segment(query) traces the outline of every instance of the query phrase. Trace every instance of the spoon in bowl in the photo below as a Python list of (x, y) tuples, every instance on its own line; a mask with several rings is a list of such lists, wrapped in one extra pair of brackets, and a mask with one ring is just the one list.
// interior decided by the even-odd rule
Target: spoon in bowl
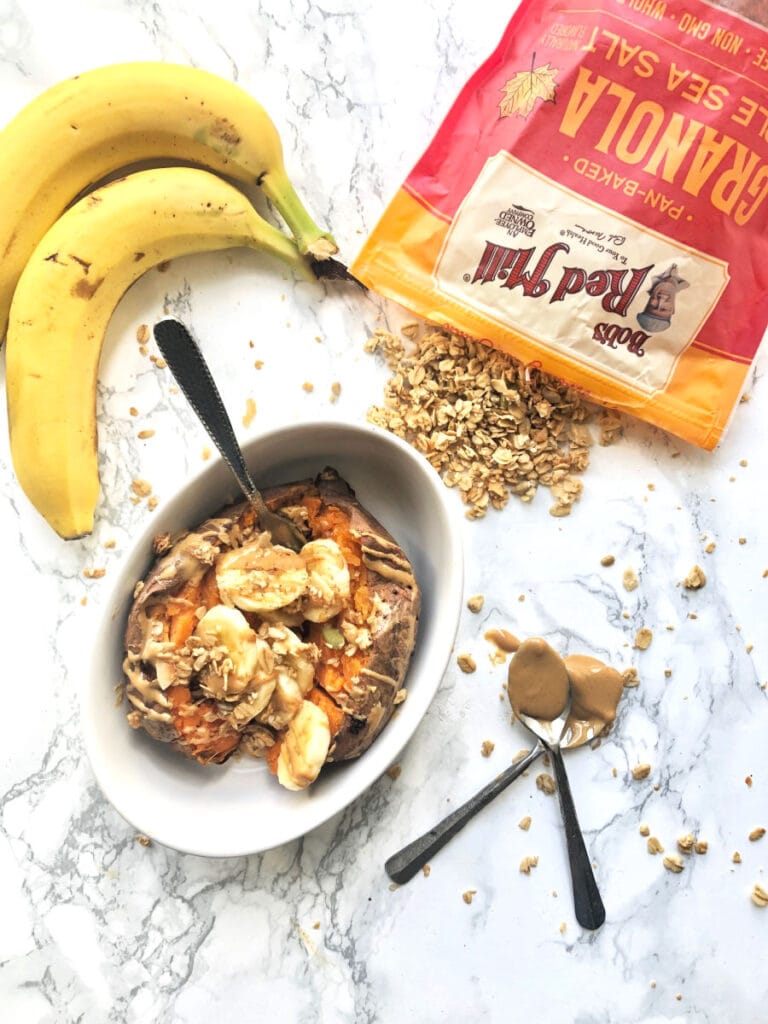
[(296, 525), (286, 517), (271, 511), (253, 482), (222, 399), (201, 351), (185, 326), (178, 320), (167, 318), (157, 323), (154, 328), (154, 335), (159, 348), (176, 381), (227, 464), (234, 474), (243, 493), (256, 512), (260, 528), (270, 533), (272, 542), (299, 552), (307, 540)]
[[(566, 837), (576, 919), (582, 927), (592, 930), (599, 928), (604, 923), (606, 915), (579, 823), (563, 759), (561, 747), (573, 701), (572, 682), (562, 659), (544, 640), (536, 639), (522, 644), (509, 667), (508, 692), (515, 716), (544, 746), (552, 760), (556, 779), (558, 796)], [(524, 712), (533, 710), (538, 702), (546, 713), (540, 717)]]

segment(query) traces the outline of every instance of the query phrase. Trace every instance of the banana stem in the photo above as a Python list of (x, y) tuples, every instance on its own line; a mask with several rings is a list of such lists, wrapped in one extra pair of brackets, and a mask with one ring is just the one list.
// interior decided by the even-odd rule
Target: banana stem
[(326, 259), (338, 251), (338, 246), (330, 233), (322, 231), (310, 216), (284, 170), (278, 169), (265, 172), (258, 181), (265, 194), (281, 215), (296, 240), (299, 250), (303, 254), (309, 254), (317, 259)]

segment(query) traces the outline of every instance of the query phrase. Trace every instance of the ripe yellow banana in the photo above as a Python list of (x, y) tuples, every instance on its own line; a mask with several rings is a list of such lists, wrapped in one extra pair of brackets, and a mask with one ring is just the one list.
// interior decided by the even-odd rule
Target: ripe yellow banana
[(11, 307), (6, 348), (6, 385), (12, 460), (19, 483), (35, 507), (60, 536), (69, 539), (90, 533), (99, 492), (96, 422), (96, 381), (100, 352), (110, 317), (126, 289), (149, 268), (180, 255), (243, 246), (272, 253), (309, 279), (314, 279), (308, 263), (293, 241), (260, 217), (248, 199), (234, 186), (208, 171), (187, 167), (168, 167), (137, 172), (99, 188), (69, 208), (43, 237), (20, 276)]
[(260, 185), (295, 237), (299, 250), (321, 260), (338, 251), (334, 239), (315, 224), (286, 175), (280, 138), (270, 116), (244, 89), (220, 77), (192, 67), (160, 62), (131, 62), (94, 69), (55, 85), (30, 102), (0, 133), (0, 342), (3, 336), (14, 288), (25, 263), (42, 236), (71, 202), (113, 172), (149, 161), (171, 160), (177, 163), (193, 163), (245, 185)]

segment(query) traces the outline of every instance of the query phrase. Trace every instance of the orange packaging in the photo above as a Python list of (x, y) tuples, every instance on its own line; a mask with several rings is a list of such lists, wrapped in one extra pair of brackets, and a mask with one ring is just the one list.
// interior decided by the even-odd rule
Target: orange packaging
[(359, 280), (426, 319), (480, 340), (575, 384), (596, 401), (645, 419), (703, 448), (712, 450), (722, 435), (768, 323), (768, 31), (753, 22), (700, 0), (681, 3), (658, 0), (522, 0), (496, 50), (466, 84), (429, 146), (391, 202), (351, 268)]

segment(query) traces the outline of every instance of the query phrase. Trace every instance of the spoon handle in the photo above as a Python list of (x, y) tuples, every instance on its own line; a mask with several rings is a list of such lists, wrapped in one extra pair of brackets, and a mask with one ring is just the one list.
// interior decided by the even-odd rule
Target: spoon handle
[(157, 323), (154, 328), (154, 334), (158, 347), (187, 399), (226, 462), (237, 478), (245, 495), (250, 497), (256, 489), (246, 466), (229, 417), (216, 384), (199, 347), (185, 326), (178, 320), (168, 318)]
[(529, 767), (531, 763), (543, 753), (545, 747), (539, 741), (536, 746), (522, 759), (509, 767), (466, 802), (422, 836), (413, 841), (389, 858), (385, 863), (385, 869), (389, 877), (396, 883), (403, 884), (408, 881), (454, 836), (463, 828), (465, 824)]
[(565, 829), (572, 882), (575, 914), (578, 923), (586, 929), (595, 930), (605, 922), (606, 914), (593, 872), (589, 856), (579, 824), (561, 750), (558, 746), (553, 746), (548, 749), (553, 763), (557, 783), (558, 795)]

